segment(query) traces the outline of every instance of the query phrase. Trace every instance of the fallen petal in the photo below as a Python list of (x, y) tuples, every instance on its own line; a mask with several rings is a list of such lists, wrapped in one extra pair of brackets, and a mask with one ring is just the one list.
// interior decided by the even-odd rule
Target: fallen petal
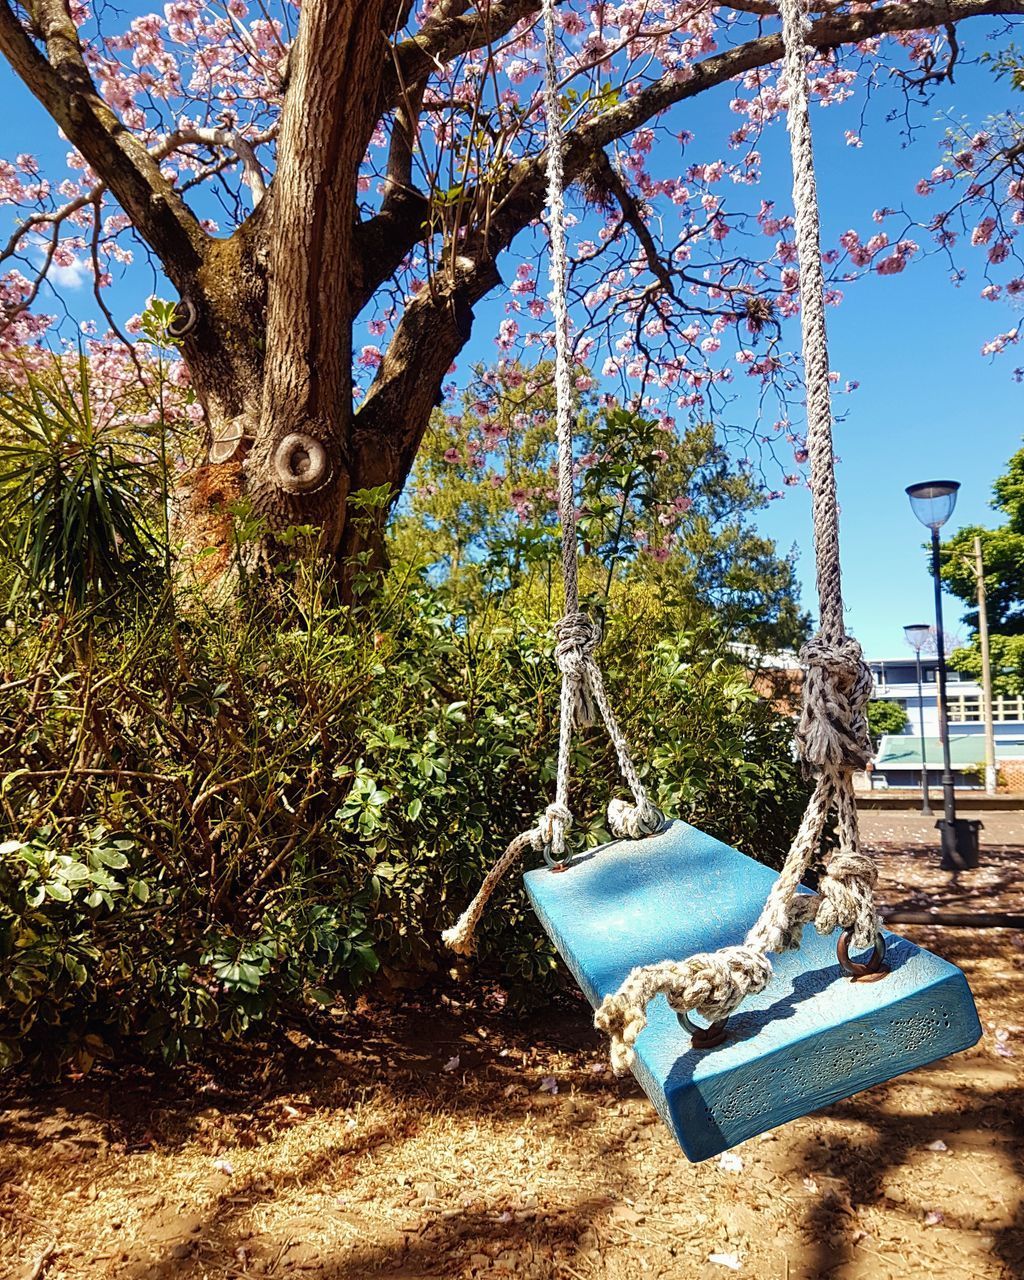
[(713, 1253), (709, 1255), (708, 1261), (714, 1264), (724, 1266), (733, 1270), (740, 1270), (740, 1261), (739, 1256), (735, 1253)]

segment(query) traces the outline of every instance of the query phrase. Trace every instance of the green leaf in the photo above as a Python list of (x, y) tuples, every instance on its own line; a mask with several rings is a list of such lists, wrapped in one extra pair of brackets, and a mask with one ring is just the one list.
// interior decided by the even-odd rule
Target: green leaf
[(119, 849), (102, 847), (96, 850), (96, 858), (104, 865), (115, 870), (123, 869), (129, 867), (129, 860)]

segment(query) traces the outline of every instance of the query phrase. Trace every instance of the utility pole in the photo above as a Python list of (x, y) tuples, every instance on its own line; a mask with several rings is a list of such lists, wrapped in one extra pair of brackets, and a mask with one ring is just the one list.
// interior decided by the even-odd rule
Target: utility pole
[(983, 707), (985, 746), (985, 794), (995, 794), (997, 787), (997, 773), (994, 738), (993, 705), (990, 653), (982, 545), (980, 535), (974, 535), (974, 570), (976, 578), (982, 670)]

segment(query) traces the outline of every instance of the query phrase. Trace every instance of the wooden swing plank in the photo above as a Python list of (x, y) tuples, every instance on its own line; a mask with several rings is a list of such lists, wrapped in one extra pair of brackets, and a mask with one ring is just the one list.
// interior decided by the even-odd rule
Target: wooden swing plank
[[(851, 983), (837, 964), (834, 936), (821, 937), (808, 925), (801, 950), (772, 957), (774, 976), (766, 991), (748, 998), (730, 1019), (728, 1039), (714, 1050), (696, 1051), (662, 995), (650, 1004), (648, 1025), (637, 1040), (634, 1074), (690, 1161), (705, 1160), (761, 1132), (976, 1043), (982, 1031), (966, 979), (956, 966), (886, 931), (888, 978), (870, 983)], [(687, 823), (675, 822), (663, 833), (642, 841), (615, 841), (581, 857), (559, 874), (542, 867), (524, 875), (526, 888), (541, 922), (594, 1007), (635, 967), (740, 942), (759, 913), (776, 873)]]

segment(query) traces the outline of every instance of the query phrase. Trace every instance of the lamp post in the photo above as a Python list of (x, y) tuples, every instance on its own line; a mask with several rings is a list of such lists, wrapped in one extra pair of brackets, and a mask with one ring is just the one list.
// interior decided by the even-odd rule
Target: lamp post
[(915, 651), (917, 681), (919, 705), (919, 722), (922, 770), (921, 782), (922, 790), (922, 798), (921, 813), (928, 816), (932, 815), (929, 793), (924, 715), (921, 657), (922, 649), (932, 631), (928, 623), (904, 625), (905, 636), (908, 643)]
[[(942, 865), (948, 869), (960, 870), (976, 863), (968, 849), (961, 851), (958, 833), (947, 715), (946, 672), (943, 629), (939, 530), (951, 516), (956, 504), (959, 482), (939, 480), (909, 485), (906, 490), (914, 514), (923, 525), (930, 530), (934, 592), (937, 661), (937, 691), (939, 707), (939, 726), (943, 757), (942, 789), (944, 818), (939, 822), (942, 844)], [(965, 844), (970, 834), (964, 831)]]

